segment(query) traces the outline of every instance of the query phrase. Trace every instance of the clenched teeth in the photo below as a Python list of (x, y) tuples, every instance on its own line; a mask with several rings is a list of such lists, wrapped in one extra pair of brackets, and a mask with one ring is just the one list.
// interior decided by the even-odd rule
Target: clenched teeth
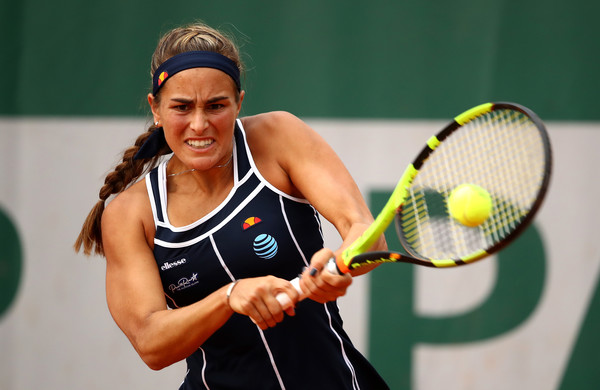
[(186, 141), (187, 144), (193, 147), (206, 147), (210, 145), (215, 141), (211, 139), (207, 139), (209, 140), (190, 140)]

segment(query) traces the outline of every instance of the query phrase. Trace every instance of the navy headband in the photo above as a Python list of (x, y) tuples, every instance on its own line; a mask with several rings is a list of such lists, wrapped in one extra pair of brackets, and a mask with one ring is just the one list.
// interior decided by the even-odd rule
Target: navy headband
[(217, 69), (225, 73), (231, 77), (235, 83), (238, 91), (241, 91), (240, 76), (240, 72), (235, 62), (227, 57), (215, 52), (205, 51), (191, 51), (176, 55), (168, 59), (158, 67), (153, 76), (153, 87), (152, 92), (155, 97), (159, 90), (166, 81), (170, 77), (181, 71), (192, 68), (199, 68), (204, 67)]

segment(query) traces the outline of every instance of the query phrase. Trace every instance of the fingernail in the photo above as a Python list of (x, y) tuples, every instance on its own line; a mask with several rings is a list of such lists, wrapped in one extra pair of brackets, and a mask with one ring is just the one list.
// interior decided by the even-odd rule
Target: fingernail
[(317, 269), (313, 267), (313, 268), (310, 269), (309, 274), (311, 276), (315, 276), (318, 272), (318, 270)]

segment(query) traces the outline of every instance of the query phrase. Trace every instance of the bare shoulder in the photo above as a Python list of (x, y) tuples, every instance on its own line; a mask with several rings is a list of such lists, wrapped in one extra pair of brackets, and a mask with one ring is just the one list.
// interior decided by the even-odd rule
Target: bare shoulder
[(276, 111), (241, 119), (248, 137), (248, 144), (255, 162), (262, 175), (272, 184), (286, 193), (294, 196), (309, 199), (306, 186), (311, 185), (305, 182), (303, 176), (314, 177), (319, 174), (325, 169), (337, 170), (339, 163), (337, 156), (323, 138), (307, 124), (297, 117), (289, 113), (281, 111)]
[(304, 164), (309, 160), (320, 159), (325, 143), (318, 134), (303, 121), (291, 113), (280, 111), (259, 114), (255, 116), (242, 118), (242, 123), (246, 132), (249, 146), (256, 165), (263, 176), (272, 184), (280, 190), (290, 195), (305, 199), (303, 192), (299, 189), (292, 176), (295, 166)]
[(132, 233), (138, 235), (143, 233), (144, 237), (153, 236), (154, 232), (154, 225), (151, 208), (144, 180), (141, 180), (119, 194), (109, 202), (104, 211), (102, 218), (103, 241), (109, 241), (115, 237), (119, 237), (124, 234), (128, 235)]
[(131, 187), (120, 193), (107, 204), (104, 215), (111, 216), (116, 216), (124, 213), (128, 215), (135, 213), (138, 209), (143, 208), (143, 205), (147, 199), (147, 194), (144, 180), (142, 180), (131, 186)]
[(294, 115), (290, 113), (282, 111), (276, 111), (243, 118), (242, 121), (247, 134), (249, 144), (255, 155), (256, 150), (260, 156), (264, 152), (268, 152), (273, 155), (277, 156), (280, 161), (290, 158), (294, 159), (298, 157), (293, 154), (298, 153), (305, 153), (309, 151), (318, 151), (320, 146), (325, 145), (325, 141), (321, 138), (319, 134), (303, 121)]
[(289, 112), (281, 111), (275, 111), (242, 118), (242, 122), (249, 137), (253, 137), (267, 138), (263, 136), (275, 137), (279, 139), (295, 134), (309, 132), (311, 131), (310, 127), (297, 117)]
[(275, 125), (290, 123), (300, 121), (296, 116), (288, 112), (284, 111), (272, 111), (250, 116), (241, 118), (245, 128), (251, 128), (256, 126), (263, 127), (271, 127), (273, 126), (278, 127)]

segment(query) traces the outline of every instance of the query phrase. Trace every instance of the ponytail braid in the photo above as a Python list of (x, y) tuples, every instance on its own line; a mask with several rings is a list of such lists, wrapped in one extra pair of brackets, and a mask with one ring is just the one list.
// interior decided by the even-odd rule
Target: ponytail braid
[(74, 244), (75, 251), (79, 252), (83, 246), (83, 254), (90, 256), (92, 253), (104, 256), (104, 250), (102, 240), (101, 221), (107, 200), (114, 194), (119, 194), (135, 182), (145, 173), (155, 166), (161, 156), (170, 152), (170, 150), (167, 145), (154, 157), (147, 159), (138, 159), (134, 160), (134, 156), (156, 128), (153, 124), (147, 132), (143, 133), (136, 139), (135, 144), (124, 151), (122, 161), (105, 178), (104, 184), (99, 191), (99, 200), (94, 206), (88, 215)]

